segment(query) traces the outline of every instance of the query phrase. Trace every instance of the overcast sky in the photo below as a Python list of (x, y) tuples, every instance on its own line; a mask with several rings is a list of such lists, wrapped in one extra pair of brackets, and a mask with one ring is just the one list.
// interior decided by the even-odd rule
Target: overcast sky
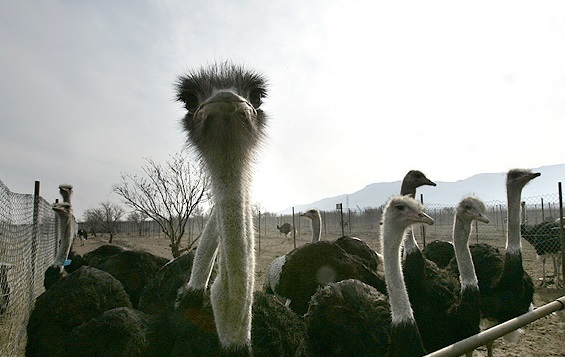
[(32, 193), (35, 179), (42, 182), (42, 196), (52, 203), (58, 196), (57, 186), (63, 182), (75, 185), (74, 212), (80, 220), (84, 210), (106, 200), (120, 203), (119, 197), (111, 193), (112, 186), (120, 181), (120, 172), (138, 173), (145, 157), (163, 162), (186, 144), (179, 122), (184, 113), (182, 105), (174, 101), (174, 82), (179, 75), (204, 64), (227, 59), (244, 63), (269, 77), (270, 93), (262, 108), (270, 115), (269, 139), (258, 157), (252, 200), (271, 212), (327, 197), (356, 191), (371, 183), (400, 180), (409, 169), (419, 168), (435, 181), (456, 181), (482, 172), (502, 172), (514, 167), (534, 167), (565, 163), (565, 2), (561, 1), (272, 1), (115, 1), (0, 1), (0, 178), (13, 192)]

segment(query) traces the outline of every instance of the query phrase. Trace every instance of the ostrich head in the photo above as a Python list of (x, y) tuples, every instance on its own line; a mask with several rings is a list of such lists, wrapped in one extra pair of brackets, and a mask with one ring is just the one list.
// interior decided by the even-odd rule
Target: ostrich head
[(68, 221), (72, 215), (72, 211), (71, 204), (67, 202), (59, 202), (53, 204), (52, 208), (58, 216), (62, 219), (67, 219)]
[[(404, 232), (407, 228), (416, 223), (423, 223), (431, 225), (435, 222), (431, 217), (424, 212), (424, 206), (413, 198), (409, 196), (395, 196), (390, 199), (384, 209), (382, 214), (383, 218), (383, 226), (389, 227), (392, 226), (397, 230)], [(403, 237), (402, 233), (396, 237), (402, 239)], [(383, 244), (387, 238), (388, 237), (384, 237)], [(394, 242), (400, 244), (400, 242)], [(391, 235), (395, 237), (396, 235)]]
[(537, 172), (533, 172), (528, 169), (513, 169), (509, 171), (508, 170), (506, 184), (509, 190), (521, 190), (528, 182), (542, 174)]
[(218, 171), (225, 175), (226, 168), (244, 164), (251, 160), (254, 152), (264, 135), (266, 120), (266, 116), (260, 108), (263, 99), (267, 93), (265, 78), (260, 75), (241, 66), (228, 62), (224, 62), (208, 66), (180, 77), (177, 83), (177, 100), (183, 102), (187, 112), (182, 121), (184, 130), (187, 132), (190, 143), (201, 156), (211, 172), (213, 178)]
[(415, 198), (416, 190), (417, 188), (424, 185), (436, 186), (436, 183), (428, 179), (421, 171), (415, 170), (410, 170), (405, 176), (402, 183), (401, 188), (401, 195), (410, 195)]
[(484, 223), (489, 223), (489, 219), (485, 216), (486, 208), (484, 204), (480, 199), (473, 197), (469, 196), (464, 198), (460, 201), (456, 207), (456, 215), (465, 221), (470, 222), (474, 220), (480, 221)]
[(69, 184), (61, 184), (59, 187), (59, 191), (60, 193), (63, 198), (63, 202), (70, 203), (71, 203), (71, 198), (73, 191), (73, 186)]
[(318, 210), (314, 209), (311, 209), (301, 214), (300, 216), (305, 217), (306, 217), (312, 220), (320, 217), (320, 214)]

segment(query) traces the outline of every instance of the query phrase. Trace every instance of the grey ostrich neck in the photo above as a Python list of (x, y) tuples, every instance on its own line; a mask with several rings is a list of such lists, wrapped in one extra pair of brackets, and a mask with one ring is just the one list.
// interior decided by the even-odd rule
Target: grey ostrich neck
[(521, 254), (521, 234), (520, 230), (521, 212), (521, 196), (524, 186), (531, 180), (539, 176), (539, 173), (534, 173), (528, 170), (520, 170), (510, 170), (507, 175), (507, 181), (506, 185), (507, 191), (507, 203), (508, 207), (507, 224), (507, 237), (506, 254)]
[(455, 216), (453, 227), (453, 241), (456, 259), (461, 278), (461, 290), (462, 290), (472, 287), (478, 289), (478, 283), (470, 250), (468, 244), (471, 228), (472, 220), (464, 219), (457, 214)]
[(312, 242), (316, 242), (320, 240), (321, 236), (321, 217), (318, 211), (311, 219), (312, 233)]
[(385, 217), (382, 228), (383, 258), (385, 277), (391, 310), (392, 322), (396, 324), (414, 321), (414, 315), (411, 307), (402, 272), (400, 256), (400, 243), (407, 227), (400, 227), (396, 226), (391, 218)]
[(222, 347), (222, 353), (247, 355), (251, 354), (251, 308), (253, 299), (255, 267), (254, 244), (254, 234), (249, 190), (252, 173), (251, 167), (254, 156), (264, 134), (266, 117), (259, 108), (266, 91), (264, 78), (239, 66), (229, 63), (223, 63), (210, 66), (180, 79), (178, 87), (178, 99), (184, 103), (188, 112), (183, 121), (191, 146), (195, 148), (209, 172), (214, 203), (214, 209), (203, 233), (195, 257), (191, 276), (188, 286), (189, 290), (204, 290), (211, 273), (212, 263), (217, 253), (218, 274), (210, 290), (210, 295), (218, 337)]
[(72, 212), (70, 206), (65, 207), (61, 204), (55, 204), (54, 209), (58, 217), (59, 225), (59, 229), (61, 236), (61, 241), (60, 246), (57, 252), (53, 265), (59, 266), (62, 270), (62, 267), (69, 254), (72, 245), (73, 239), (74, 233), (73, 235)]

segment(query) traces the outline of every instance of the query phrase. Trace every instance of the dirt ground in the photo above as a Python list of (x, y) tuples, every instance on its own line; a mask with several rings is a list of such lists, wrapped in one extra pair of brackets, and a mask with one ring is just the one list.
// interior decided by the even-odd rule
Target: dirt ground
[[(565, 356), (565, 311), (562, 310), (534, 322), (523, 328), (523, 333), (517, 343), (512, 344), (500, 339), (496, 340), (494, 354), (496, 356)], [(256, 281), (257, 289), (261, 289), (266, 271), (271, 261), (275, 258), (292, 250), (295, 245), (299, 246), (308, 242), (311, 236), (310, 231), (306, 229), (294, 240), (293, 236), (286, 237), (273, 229), (273, 232), (256, 236)], [(539, 286), (539, 278), (541, 278), (541, 262), (536, 260), (534, 249), (524, 240), (523, 245), (524, 267), (536, 282), (537, 287), (534, 299), (534, 306), (538, 307), (555, 300), (565, 294), (565, 289), (556, 287), (552, 282), (545, 287)], [(128, 249), (133, 249), (147, 251), (168, 258), (172, 258), (169, 242), (164, 235), (156, 236), (135, 236), (119, 235), (114, 237), (113, 243)], [(90, 237), (85, 241), (83, 246), (77, 241), (74, 248), (78, 253), (83, 254), (94, 249), (103, 244), (107, 244), (110, 237), (106, 236)], [(354, 235), (366, 241), (374, 249), (378, 249), (378, 243), (373, 232), (362, 232)], [(329, 240), (339, 237), (341, 231), (328, 233), (321, 238)], [(474, 356), (486, 356), (486, 348), (482, 347), (475, 351)], [(550, 261), (547, 265), (548, 272), (554, 272)], [(504, 242), (497, 240), (495, 244), (503, 248)]]

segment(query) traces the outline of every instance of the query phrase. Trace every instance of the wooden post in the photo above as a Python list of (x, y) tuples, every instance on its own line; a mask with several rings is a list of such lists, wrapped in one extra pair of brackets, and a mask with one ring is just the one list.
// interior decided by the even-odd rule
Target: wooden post
[(344, 231), (343, 211), (342, 207), (342, 203), (338, 203), (337, 205), (336, 203), (336, 210), (339, 210), (340, 212), (340, 224), (342, 232), (342, 236), (345, 236)]
[(564, 279), (565, 281), (565, 240), (564, 219), (563, 202), (562, 187), (562, 183), (558, 182), (559, 203), (559, 207), (560, 219), (559, 217), (561, 238), (560, 240), (561, 242), (561, 257), (562, 265), (561, 263), (562, 270), (562, 275), (561, 273), (562, 279)]
[(31, 249), (31, 274), (29, 296), (29, 300), (30, 308), (33, 304), (35, 299), (36, 268), (37, 260), (37, 238), (39, 227), (39, 212), (40, 190), (40, 181), (35, 181), (33, 200), (33, 211), (32, 226)]

